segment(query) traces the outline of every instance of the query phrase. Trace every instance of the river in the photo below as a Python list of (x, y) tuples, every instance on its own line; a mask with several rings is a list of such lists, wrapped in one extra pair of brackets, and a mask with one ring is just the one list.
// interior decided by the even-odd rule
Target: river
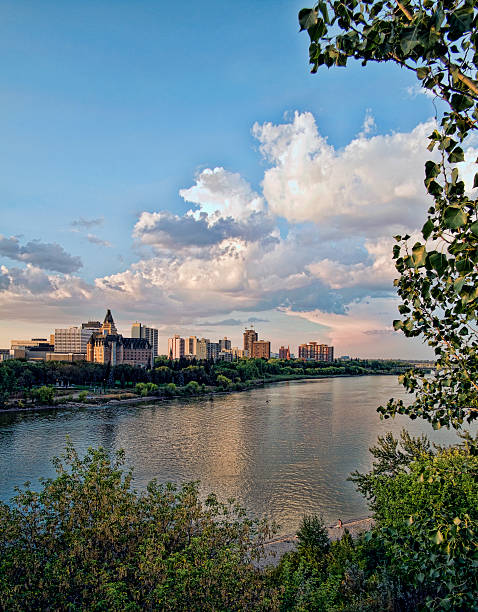
[(202, 493), (216, 492), (222, 500), (233, 496), (256, 517), (266, 516), (280, 523), (280, 533), (293, 533), (304, 513), (322, 513), (327, 522), (350, 520), (368, 515), (367, 505), (346, 477), (354, 470), (367, 471), (371, 465), (371, 456), (367, 449), (376, 442), (377, 436), (391, 430), (397, 434), (404, 426), (414, 435), (425, 433), (439, 443), (452, 443), (457, 439), (455, 433), (447, 430), (436, 432), (426, 423), (404, 417), (381, 421), (375, 408), (392, 397), (407, 397), (394, 376), (365, 376), (284, 382), (245, 392), (204, 398), (173, 400), (152, 405), (107, 407), (0, 414), (0, 499), (7, 502), (14, 493), (14, 486), (30, 480), (34, 489), (39, 487), (38, 478), (55, 475), (50, 458), (61, 453), (67, 434), (81, 454), (89, 447), (102, 445), (110, 451), (125, 449), (127, 465), (134, 465), (135, 487), (141, 489), (150, 480), (182, 482), (199, 479)]

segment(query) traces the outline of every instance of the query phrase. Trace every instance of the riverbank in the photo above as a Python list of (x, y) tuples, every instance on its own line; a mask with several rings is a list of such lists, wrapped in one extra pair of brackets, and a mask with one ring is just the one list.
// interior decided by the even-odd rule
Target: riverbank
[[(39, 404), (33, 404), (10, 406), (6, 408), (0, 408), (0, 413), (32, 412), (52, 410), (73, 409), (81, 409), (94, 407), (138, 405), (142, 404), (159, 403), (167, 402), (176, 399), (193, 399), (227, 395), (285, 382), (297, 382), (311, 380), (325, 380), (335, 378), (356, 378), (364, 376), (379, 375), (396, 376), (395, 373), (386, 374), (363, 373), (359, 374), (299, 375), (274, 375), (263, 379), (248, 381), (243, 388), (234, 388), (226, 389), (219, 387), (211, 387), (204, 391), (196, 393), (179, 393), (168, 395), (156, 395), (131, 397), (132, 392), (118, 389), (101, 394), (89, 394), (87, 402), (73, 401), (61, 401), (57, 403), (45, 405)], [(130, 397), (121, 397), (126, 395)]]
[[(296, 550), (298, 539), (295, 534), (291, 534), (277, 537), (265, 543), (264, 547), (265, 555), (257, 564), (258, 569), (263, 569), (269, 565), (277, 566), (282, 556), (287, 553)], [(329, 540), (333, 541), (341, 538), (347, 529), (354, 538), (371, 529), (373, 525), (373, 519), (370, 517), (348, 521), (343, 523), (341, 528), (336, 524), (327, 526)]]

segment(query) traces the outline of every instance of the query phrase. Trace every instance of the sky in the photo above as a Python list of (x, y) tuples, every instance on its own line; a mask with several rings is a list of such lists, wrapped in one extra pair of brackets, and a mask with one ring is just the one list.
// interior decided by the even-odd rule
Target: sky
[(271, 340), (273, 352), (283, 343), (296, 353), (298, 344), (312, 340), (335, 345), (336, 356), (431, 358), (429, 348), (392, 330), (399, 303), (392, 284), (396, 275), (391, 258), (394, 233), (415, 233), (423, 224), (429, 203), (423, 186), (423, 164), (430, 154), (425, 150), (436, 112), (432, 100), (420, 92), (415, 75), (391, 65), (350, 66), (309, 74), (307, 34), (298, 32), (297, 14), (304, 2), (278, 0), (181, 2), (113, 0), (83, 2), (3, 0), (0, 13), (0, 347), (9, 347), (10, 338), (47, 337), (57, 327), (73, 326), (90, 319), (102, 319), (110, 307), (120, 330), (127, 335), (134, 320), (159, 328), (160, 352), (166, 352), (167, 338), (175, 333), (216, 339), (227, 335), (240, 347), (244, 327), (254, 324), (261, 338)]

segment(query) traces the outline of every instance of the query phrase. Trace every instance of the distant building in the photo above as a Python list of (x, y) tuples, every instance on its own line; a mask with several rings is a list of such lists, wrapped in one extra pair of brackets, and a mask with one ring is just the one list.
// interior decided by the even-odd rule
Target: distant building
[(185, 339), (185, 356), (191, 359), (196, 358), (197, 354), (197, 344), (198, 340), (196, 336), (190, 336), (186, 338)]
[(229, 350), (231, 350), (231, 340), (226, 337), (223, 337), (225, 338), (219, 340), (219, 347), (220, 351)]
[(46, 353), (45, 361), (77, 362), (78, 361), (82, 361), (86, 360), (86, 353), (66, 353), (52, 352), (50, 353)]
[(252, 345), (252, 358), (261, 358), (270, 359), (270, 341), (260, 340), (255, 340)]
[(244, 350), (239, 348), (240, 347), (232, 347), (231, 351), (234, 360), (241, 359), (244, 357)]
[(196, 358), (199, 360), (217, 360), (220, 352), (219, 347), (219, 343), (211, 342), (210, 339), (205, 338), (197, 339), (196, 348)]
[(87, 361), (106, 364), (114, 365), (126, 364), (134, 366), (151, 367), (153, 360), (152, 349), (149, 341), (144, 338), (126, 338), (118, 333), (110, 310), (108, 308), (105, 319), (98, 332), (93, 333), (87, 345)]
[(168, 339), (168, 355), (170, 359), (179, 359), (185, 355), (185, 340), (176, 334), (174, 337)]
[(54, 351), (54, 345), (48, 342), (46, 338), (34, 338), (30, 340), (11, 340), (10, 356), (14, 359), (25, 359), (39, 361), (46, 359), (46, 354)]
[(11, 340), (11, 349), (19, 348), (28, 349), (26, 348), (42, 347), (46, 348), (50, 346), (53, 351), (53, 345), (45, 338), (34, 338), (30, 340)]
[(253, 329), (246, 329), (243, 334), (243, 346), (246, 356), (252, 357), (252, 352), (253, 354), (252, 347), (254, 342), (258, 340), (258, 336), (257, 332)]
[(220, 351), (220, 347), (219, 343), (214, 342), (210, 342), (208, 348), (208, 359), (217, 360)]
[(132, 325), (131, 332), (131, 338), (143, 338), (149, 341), (152, 348), (153, 353), (153, 357), (158, 357), (158, 330), (155, 328), (146, 326), (141, 323), (136, 322)]
[(100, 333), (104, 335), (118, 335), (117, 329), (114, 322), (110, 309), (108, 309), (103, 323), (100, 329)]
[(89, 322), (82, 323), (82, 328), (94, 329), (98, 331), (99, 331), (102, 325), (100, 321), (87, 321)]
[(208, 356), (210, 340), (205, 338), (202, 338), (197, 340), (196, 347), (196, 356), (198, 360), (204, 360), (208, 359)]
[(279, 359), (290, 360), (291, 358), (290, 350), (289, 345), (286, 349), (283, 345), (279, 349), (279, 353), (278, 355)]
[(312, 341), (311, 342), (299, 345), (298, 350), (298, 358), (303, 360), (312, 361), (323, 361), (330, 362), (334, 360), (334, 347)]
[(11, 355), (11, 353), (10, 349), (0, 349), (0, 362), (5, 361), (11, 359), (13, 359), (13, 355)]
[(99, 330), (96, 328), (89, 328), (81, 326), (83, 327), (59, 328), (55, 329), (54, 338), (54, 349), (56, 353), (63, 353), (67, 354), (72, 353), (82, 353), (86, 355), (87, 344), (92, 334)]

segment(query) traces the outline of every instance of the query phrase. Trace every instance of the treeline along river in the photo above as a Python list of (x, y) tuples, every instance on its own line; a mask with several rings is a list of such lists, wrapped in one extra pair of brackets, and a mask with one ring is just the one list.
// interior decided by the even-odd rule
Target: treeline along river
[(346, 479), (353, 470), (368, 471), (372, 459), (368, 449), (386, 430), (398, 433), (404, 426), (414, 435), (424, 433), (438, 443), (454, 443), (457, 439), (456, 433), (445, 430), (434, 432), (430, 425), (403, 417), (381, 421), (375, 409), (392, 397), (407, 397), (395, 376), (363, 376), (284, 382), (239, 393), (187, 400), (183, 399), (138, 406), (94, 407), (75, 410), (59, 410), (0, 414), (0, 499), (7, 502), (14, 493), (14, 487), (28, 480), (38, 489), (38, 478), (55, 475), (50, 458), (61, 453), (68, 434), (80, 454), (90, 446), (103, 446), (112, 452), (118, 449), (125, 449), (127, 465), (134, 465), (135, 485), (139, 490), (150, 480), (181, 482), (199, 479), (203, 493), (215, 492), (222, 500), (233, 496), (256, 517), (266, 516), (278, 522), (282, 533), (294, 533), (304, 513), (322, 513), (326, 521), (347, 520), (367, 516), (367, 504)]

